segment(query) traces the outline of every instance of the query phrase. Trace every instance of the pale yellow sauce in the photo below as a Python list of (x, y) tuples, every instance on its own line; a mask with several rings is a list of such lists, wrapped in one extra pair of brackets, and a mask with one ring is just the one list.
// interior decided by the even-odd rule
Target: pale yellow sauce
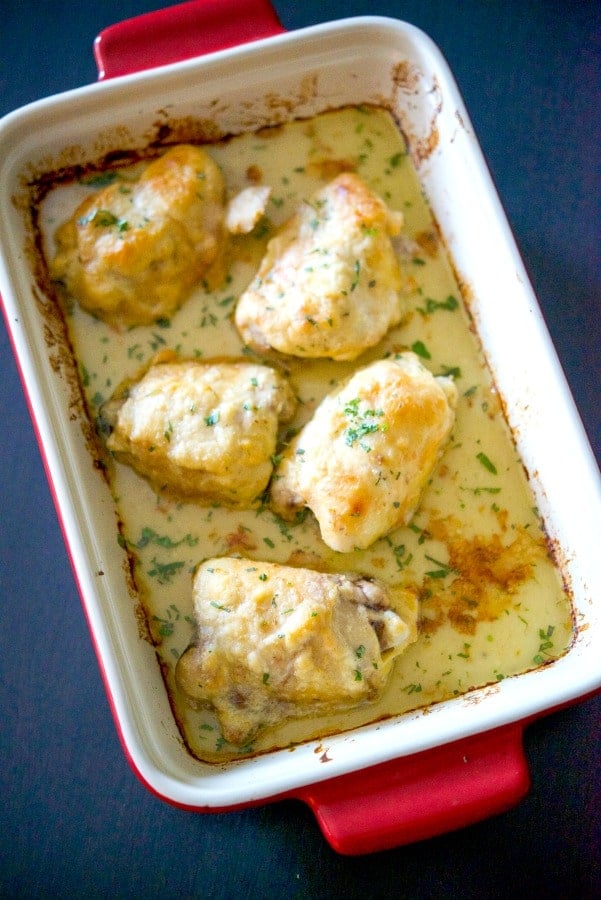
[[(343, 730), (437, 702), (543, 664), (565, 652), (572, 635), (572, 611), (559, 574), (549, 556), (534, 501), (450, 267), (401, 136), (385, 110), (344, 109), (263, 133), (243, 135), (208, 148), (221, 167), (231, 194), (258, 179), (274, 188), (268, 210), (269, 233), (260, 225), (252, 235), (234, 239), (226, 285), (211, 292), (199, 288), (169, 322), (118, 333), (74, 306), (66, 317), (92, 419), (123, 378), (135, 375), (160, 349), (171, 348), (190, 358), (245, 352), (231, 319), (236, 299), (253, 277), (269, 234), (292, 213), (299, 202), (344, 168), (354, 168), (391, 208), (403, 211), (408, 244), (402, 253), (410, 315), (377, 346), (352, 364), (286, 359), (290, 380), (301, 401), (295, 424), (304, 422), (323, 395), (358, 365), (412, 346), (435, 375), (454, 370), (459, 394), (456, 425), (451, 440), (410, 527), (401, 528), (364, 551), (341, 555), (324, 547), (312, 516), (293, 526), (277, 519), (269, 510), (236, 512), (162, 500), (129, 468), (116, 463), (109, 474), (118, 514), (135, 563), (135, 580), (146, 611), (180, 729), (193, 755), (209, 761), (254, 753)], [(225, 743), (212, 711), (193, 711), (177, 693), (173, 683), (174, 663), (193, 638), (191, 571), (204, 558), (232, 554), (281, 563), (316, 560), (331, 569), (354, 571), (419, 590), (423, 620), (419, 639), (397, 662), (382, 700), (340, 715), (287, 722), (259, 736), (250, 747), (238, 748)], [(74, 185), (57, 187), (44, 201), (41, 225), (52, 254), (52, 233), (90, 188)]]

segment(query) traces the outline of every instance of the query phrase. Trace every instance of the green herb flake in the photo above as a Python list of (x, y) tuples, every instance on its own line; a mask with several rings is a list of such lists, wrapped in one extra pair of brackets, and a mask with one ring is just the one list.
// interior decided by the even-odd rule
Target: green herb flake
[(389, 164), (392, 168), (396, 168), (400, 165), (406, 154), (400, 151), (395, 154), (389, 158)]
[(438, 568), (435, 570), (429, 571), (425, 573), (427, 577), (434, 579), (439, 579), (447, 577), (448, 575), (457, 572), (451, 566), (432, 557), (426, 554), (425, 556), (426, 560), (435, 564)]
[(92, 224), (96, 227), (107, 227), (116, 226), (118, 231), (121, 232), (128, 230), (129, 226), (126, 220), (120, 219), (113, 214), (110, 210), (104, 209), (98, 209), (79, 219), (77, 224), (81, 226)]
[(154, 578), (161, 584), (166, 584), (171, 582), (173, 578), (184, 566), (184, 561), (178, 561), (166, 563), (161, 563), (154, 556), (152, 562), (153, 568), (146, 573), (151, 577)]
[(461, 369), (457, 366), (442, 366), (441, 371), (439, 375), (443, 377), (451, 377), (456, 379), (461, 377)]
[[(375, 433), (379, 430), (379, 426), (374, 423), (363, 423), (356, 428), (349, 428), (345, 434), (345, 442), (348, 446), (352, 446), (357, 441), (361, 438), (369, 434)], [(362, 445), (364, 450), (366, 445)]]
[(492, 474), (497, 474), (497, 469), (495, 465), (485, 453), (481, 451), (476, 456), (476, 457), (486, 470)]
[(210, 603), (211, 606), (220, 611), (232, 612), (230, 608), (222, 604), (220, 604), (216, 601), (211, 600)]
[(481, 487), (477, 487), (473, 489), (474, 496), (477, 496), (483, 493), (489, 494), (493, 495), (501, 492), (501, 487), (491, 487), (483, 486)]
[(431, 314), (439, 310), (453, 311), (458, 308), (459, 304), (458, 300), (453, 295), (449, 295), (444, 301), (438, 301), (432, 298), (426, 298), (426, 306), (417, 310), (423, 314)]
[(344, 436), (345, 442), (348, 446), (352, 446), (359, 441), (360, 447), (368, 453), (371, 449), (370, 445), (360, 440), (370, 434), (387, 430), (387, 424), (384, 422), (378, 423), (372, 420), (383, 417), (384, 414), (382, 410), (369, 409), (361, 412), (359, 408), (360, 398), (355, 398), (346, 404), (343, 410), (344, 414), (358, 421), (347, 429)]
[(159, 628), (159, 634), (163, 637), (168, 637), (172, 636), (174, 629), (174, 622), (166, 619), (163, 619), (155, 615), (153, 616), (153, 620), (160, 623)]
[(140, 539), (133, 545), (138, 549), (142, 549), (149, 544), (154, 544), (168, 549), (175, 548), (184, 544), (191, 547), (198, 543), (198, 537), (187, 534), (179, 540), (174, 540), (166, 535), (160, 535), (150, 527), (146, 526), (142, 528)]
[(551, 639), (554, 632), (554, 626), (550, 625), (546, 629), (539, 629), (539, 636), (540, 642), (537, 654), (533, 658), (533, 662), (540, 665), (553, 656), (548, 651), (552, 649), (554, 645)]
[(118, 172), (114, 171), (107, 171), (105, 172), (99, 172), (82, 179), (80, 183), (84, 185), (96, 188), (101, 188), (110, 185), (120, 177)]
[(431, 355), (429, 351), (425, 345), (420, 339), (411, 345), (411, 349), (415, 354), (424, 359), (431, 359)]

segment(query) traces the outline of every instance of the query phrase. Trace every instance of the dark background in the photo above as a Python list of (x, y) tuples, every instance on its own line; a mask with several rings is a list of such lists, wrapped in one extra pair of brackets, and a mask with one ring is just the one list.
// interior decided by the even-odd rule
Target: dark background
[[(340, 858), (327, 846), (309, 810), (293, 800), (241, 812), (207, 816), (179, 811), (156, 799), (136, 780), (120, 748), (66, 555), (6, 333), (0, 327), (0, 514), (2, 542), (0, 561), (0, 896), (13, 897), (208, 897), (408, 898), (601, 897), (600, 697), (542, 719), (528, 729), (524, 739), (533, 782), (528, 798), (510, 812), (453, 834), (363, 858)], [(594, 0), (492, 0), (302, 1), (274, 0), (284, 27), (292, 29), (352, 15), (375, 14), (405, 19), (429, 32), (451, 65), (497, 185), (597, 458), (601, 458), (600, 363), (601, 315), (599, 165), (601, 86), (601, 6)], [(91, 49), (94, 37), (105, 26), (166, 4), (147, 0), (61, 0), (0, 0), (0, 115), (44, 96), (92, 82), (97, 77)]]

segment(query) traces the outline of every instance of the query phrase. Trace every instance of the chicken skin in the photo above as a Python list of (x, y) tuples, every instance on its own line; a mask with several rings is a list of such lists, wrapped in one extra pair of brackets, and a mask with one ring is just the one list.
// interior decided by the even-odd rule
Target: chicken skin
[(118, 460), (130, 466), (149, 481), (156, 491), (208, 505), (221, 504), (234, 508), (255, 507), (271, 476), (279, 424), (293, 416), (296, 401), (286, 380), (271, 367), (240, 361), (215, 361), (159, 361), (149, 367), (140, 379), (122, 388), (101, 410), (101, 422), (108, 435), (106, 445)]
[(433, 377), (414, 354), (408, 352), (369, 365), (357, 371), (340, 387), (324, 399), (311, 418), (286, 449), (273, 477), (270, 498), (271, 509), (285, 518), (292, 518), (304, 507), (310, 508), (317, 520), (323, 541), (335, 551), (349, 552), (356, 548), (364, 549), (396, 527), (407, 524), (413, 516), (424, 488), (451, 432), (455, 420), (456, 387), (449, 377)]
[(302, 204), (269, 244), (256, 276), (239, 300), (235, 314), (235, 323), (244, 342), (259, 353), (270, 349), (298, 357), (352, 360), (368, 348), (378, 343), (390, 328), (401, 321), (403, 310), (401, 297), (402, 277), (390, 238), (400, 233), (402, 214), (392, 211), (353, 173), (343, 173)]
[(151, 323), (174, 312), (218, 258), (224, 244), (225, 192), (221, 171), (210, 155), (201, 148), (189, 145), (178, 145), (147, 166), (136, 181), (117, 176), (111, 183), (83, 201), (72, 216), (56, 233), (57, 252), (50, 273), (85, 310), (113, 325), (124, 327)]
[(417, 602), (412, 594), (399, 588), (393, 589), (358, 575), (326, 574), (307, 569), (233, 558), (205, 560), (196, 570), (193, 585), (197, 639), (179, 658), (175, 675), (180, 690), (195, 704), (214, 707), (225, 739), (238, 745), (250, 739), (259, 729), (276, 724), (288, 718), (339, 711), (377, 698), (385, 687), (393, 660), (416, 638)]

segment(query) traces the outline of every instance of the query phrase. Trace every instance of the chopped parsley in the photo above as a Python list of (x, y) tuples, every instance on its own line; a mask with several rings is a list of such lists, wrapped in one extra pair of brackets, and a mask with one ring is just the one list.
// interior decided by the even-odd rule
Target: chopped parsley
[(355, 290), (359, 282), (361, 269), (361, 264), (359, 259), (356, 259), (354, 265), (353, 269), (354, 273), (354, 277), (350, 287), (351, 293)]
[(211, 606), (221, 611), (224, 611), (231, 612), (231, 609), (228, 607), (215, 601), (211, 600), (210, 603)]
[(486, 470), (492, 474), (497, 474), (497, 469), (493, 462), (489, 458), (484, 452), (479, 452), (476, 457)]
[(399, 151), (389, 158), (389, 163), (392, 169), (396, 168), (400, 165), (406, 154), (405, 152)]
[(384, 416), (383, 410), (368, 409), (362, 412), (359, 410), (360, 398), (355, 398), (347, 403), (343, 410), (344, 414), (352, 420), (344, 435), (345, 443), (349, 446), (353, 446), (357, 441), (367, 453), (371, 450), (371, 446), (361, 440), (366, 436), (378, 432), (383, 432), (387, 430), (387, 423), (374, 421)]
[(104, 209), (98, 209), (78, 219), (78, 225), (83, 226), (88, 224), (92, 224), (96, 227), (107, 227), (116, 226), (119, 234), (129, 229), (129, 225), (127, 221), (116, 216), (110, 210)]
[(453, 311), (458, 308), (459, 304), (458, 300), (453, 295), (449, 295), (444, 301), (438, 301), (432, 298), (426, 298), (425, 307), (419, 307), (418, 311), (424, 315), (433, 313), (439, 310)]
[(146, 573), (151, 577), (154, 578), (161, 584), (166, 584), (171, 582), (173, 577), (184, 567), (184, 561), (177, 561), (166, 563), (161, 563), (154, 556), (152, 562), (153, 568)]
[(420, 340), (418, 340), (411, 345), (411, 349), (415, 354), (424, 359), (431, 359), (431, 355), (425, 344)]
[(118, 172), (109, 170), (105, 172), (99, 172), (91, 175), (81, 180), (81, 184), (92, 187), (97, 188), (105, 187), (111, 184), (120, 177)]
[(547, 652), (552, 649), (554, 645), (551, 639), (554, 632), (554, 626), (549, 625), (547, 629), (539, 629), (539, 636), (540, 642), (537, 654), (532, 658), (534, 663), (541, 664), (552, 656)]
[(164, 548), (175, 548), (183, 544), (192, 547), (198, 543), (198, 537), (187, 534), (179, 540), (174, 540), (166, 535), (160, 535), (152, 528), (146, 526), (142, 528), (140, 539), (133, 546), (138, 549), (142, 549), (150, 543), (155, 544)]

